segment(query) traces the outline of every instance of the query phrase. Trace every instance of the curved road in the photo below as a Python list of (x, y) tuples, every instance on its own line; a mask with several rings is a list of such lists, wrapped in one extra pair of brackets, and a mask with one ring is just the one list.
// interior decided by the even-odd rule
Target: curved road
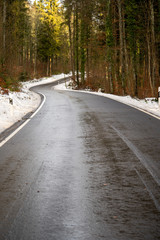
[(0, 210), (1, 234), (0, 239), (5, 240), (95, 240), (103, 239), (116, 240), (156, 240), (160, 239), (160, 121), (146, 114), (128, 106), (106, 98), (84, 93), (64, 91), (54, 91), (52, 85), (34, 87), (34, 91), (43, 93), (46, 97), (46, 101), (44, 105), (25, 127), (0, 148), (0, 171), (1, 175), (0, 192)]

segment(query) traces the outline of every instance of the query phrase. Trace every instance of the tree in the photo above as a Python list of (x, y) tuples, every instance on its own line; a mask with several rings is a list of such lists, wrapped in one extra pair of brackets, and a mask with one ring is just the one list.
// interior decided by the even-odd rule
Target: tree
[(66, 71), (70, 70), (79, 87), (89, 86), (93, 89), (104, 88), (105, 91), (122, 95), (127, 94), (140, 97), (151, 96), (156, 96), (157, 88), (160, 82), (160, 0), (117, 0), (113, 1), (109, 0), (62, 0), (60, 7), (57, 0), (36, 0), (33, 6), (26, 0), (2, 0), (0, 3), (0, 36), (1, 44), (0, 51), (1, 71), (7, 70), (10, 75), (18, 77), (21, 73), (28, 73), (32, 76), (51, 75), (53, 71)]
[(38, 27), (37, 40), (37, 49), (38, 55), (41, 59), (42, 61), (47, 62), (47, 75), (51, 75), (51, 68), (52, 64), (51, 64), (53, 59), (58, 53), (60, 49), (60, 43), (59, 39), (60, 31), (60, 27), (62, 22), (62, 18), (61, 18), (58, 7), (58, 4), (56, 0), (39, 0), (37, 4), (38, 11), (40, 15), (40, 23)]

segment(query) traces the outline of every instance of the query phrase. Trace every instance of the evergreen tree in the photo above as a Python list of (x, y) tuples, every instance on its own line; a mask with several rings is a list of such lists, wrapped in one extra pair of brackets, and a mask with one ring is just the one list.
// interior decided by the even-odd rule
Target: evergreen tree
[(58, 55), (60, 48), (60, 38), (59, 40), (60, 33), (60, 29), (62, 21), (62, 19), (59, 12), (58, 4), (56, 0), (43, 0), (39, 1), (38, 2), (38, 11), (40, 14), (40, 23), (38, 28), (37, 41), (37, 46), (38, 56), (43, 60), (41, 61), (47, 62), (47, 75), (51, 75), (51, 68), (52, 64), (51, 64), (54, 57)]
[(63, 0), (60, 7), (57, 0), (37, 0), (32, 5), (29, 0), (0, 0), (0, 38), (1, 42), (0, 51), (0, 71), (3, 72), (7, 70), (9, 74), (18, 78), (21, 72), (21, 80), (27, 73), (33, 76), (45, 74), (50, 75), (53, 71), (68, 71), (69, 61), (70, 63), (70, 69), (79, 86), (83, 86), (88, 85), (94, 89), (103, 88), (107, 92), (135, 95), (140, 97), (151, 96), (156, 96), (157, 88), (160, 83), (160, 0), (117, 0), (113, 1), (109, 0)]

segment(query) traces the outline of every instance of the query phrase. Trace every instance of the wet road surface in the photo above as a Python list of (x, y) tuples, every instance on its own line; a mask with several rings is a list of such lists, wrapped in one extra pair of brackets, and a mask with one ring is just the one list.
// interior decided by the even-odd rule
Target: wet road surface
[(56, 91), (50, 85), (34, 87), (34, 90), (43, 93), (47, 98), (43, 107), (26, 126), (4, 145), (0, 149), (0, 172), (1, 176), (0, 191), (0, 210), (1, 234), (0, 239), (7, 240), (96, 240), (102, 239), (117, 240), (146, 240), (160, 239), (160, 121), (148, 115), (130, 107), (112, 100), (94, 95), (76, 92)]

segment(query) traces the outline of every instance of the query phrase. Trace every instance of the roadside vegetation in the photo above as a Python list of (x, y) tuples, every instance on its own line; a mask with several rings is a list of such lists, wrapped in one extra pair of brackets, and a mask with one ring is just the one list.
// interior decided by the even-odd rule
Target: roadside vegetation
[(87, 87), (94, 90), (101, 88), (105, 92), (120, 95), (125, 95), (136, 96), (140, 98), (151, 97), (157, 97), (157, 89), (160, 84), (160, 0), (117, 0), (113, 1), (109, 0), (60, 0), (38, 0), (32, 3), (28, 0), (1, 0), (0, 6), (0, 87), (18, 90), (19, 82), (34, 78), (38, 78), (44, 76), (50, 76), (53, 74), (72, 71), (72, 77), (80, 89)]

